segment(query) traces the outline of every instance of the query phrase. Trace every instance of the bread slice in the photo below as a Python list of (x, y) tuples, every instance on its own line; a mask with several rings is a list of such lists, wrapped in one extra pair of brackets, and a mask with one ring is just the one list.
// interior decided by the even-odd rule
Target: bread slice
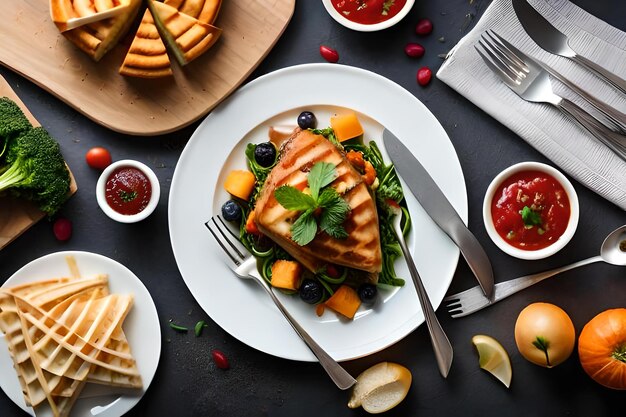
[(185, 66), (212, 47), (220, 36), (222, 31), (218, 28), (209, 24), (203, 23), (195, 18), (180, 12), (175, 7), (153, 0), (148, 0), (148, 6), (154, 18), (156, 25), (161, 36), (164, 40), (168, 48), (181, 66)]
[(146, 9), (139, 27), (136, 33), (129, 50), (118, 72), (123, 75), (144, 78), (155, 78), (172, 75), (173, 74), (170, 62), (165, 45), (160, 36), (151, 12)]
[(128, 31), (138, 13), (142, 0), (130, 0), (126, 11), (114, 17), (92, 23), (70, 30), (63, 32), (65, 37), (97, 62), (123, 38)]
[(165, 0), (164, 3), (175, 8), (180, 12), (192, 17), (203, 23), (209, 24), (213, 24), (215, 21), (219, 12), (223, 0)]
[(130, 0), (50, 0), (50, 10), (52, 19), (60, 31), (64, 32), (72, 29), (98, 21), (110, 18), (125, 12), (130, 3)]
[[(315, 273), (329, 263), (341, 265), (375, 274), (382, 270), (382, 261), (378, 216), (375, 201), (370, 191), (359, 173), (347, 160), (342, 152), (324, 137), (307, 130), (297, 132), (282, 145), (279, 161), (268, 176), (255, 206), (255, 220), (259, 230), (278, 244), (311, 271)], [(346, 200), (351, 210), (343, 225), (349, 237), (343, 239), (334, 238), (323, 232), (318, 232), (315, 238), (305, 246), (300, 246), (291, 239), (291, 226), (300, 212), (285, 209), (275, 198), (274, 193), (277, 188), (287, 185), (303, 190), (307, 185), (309, 169), (317, 162), (327, 162), (336, 166), (337, 177), (330, 185)]]

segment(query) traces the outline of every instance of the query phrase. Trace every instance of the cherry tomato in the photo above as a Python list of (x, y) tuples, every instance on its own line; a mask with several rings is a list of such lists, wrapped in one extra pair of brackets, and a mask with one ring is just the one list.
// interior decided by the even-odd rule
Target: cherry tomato
[(414, 57), (416, 58), (421, 57), (424, 55), (425, 51), (424, 47), (421, 45), (417, 43), (408, 43), (405, 47), (405, 54), (410, 57)]
[(111, 153), (106, 149), (102, 147), (94, 147), (89, 150), (86, 154), (86, 161), (88, 165), (92, 168), (96, 169), (103, 170), (112, 163)]
[(219, 350), (215, 349), (211, 352), (211, 354), (213, 359), (217, 367), (221, 369), (227, 369), (230, 367), (229, 362), (225, 354)]
[(53, 232), (57, 240), (62, 241), (66, 241), (70, 239), (72, 235), (72, 225), (71, 221), (65, 218), (58, 218), (53, 224)]
[(418, 84), (422, 86), (426, 86), (430, 82), (432, 75), (432, 71), (427, 67), (422, 67), (418, 70), (417, 75), (417, 80)]
[(431, 20), (424, 18), (418, 21), (415, 28), (416, 34), (421, 36), (425, 36), (431, 33), (433, 29), (433, 25)]
[(324, 45), (323, 45), (318, 49), (320, 49), (320, 53), (323, 58), (327, 61), (331, 63), (335, 63), (339, 61), (339, 56), (338, 52), (334, 49)]

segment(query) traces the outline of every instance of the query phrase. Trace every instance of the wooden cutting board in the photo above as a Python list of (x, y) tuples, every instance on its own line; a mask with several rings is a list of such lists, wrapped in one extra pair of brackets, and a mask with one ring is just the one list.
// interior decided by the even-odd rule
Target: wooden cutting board
[[(173, 64), (175, 76), (152, 80), (120, 76), (118, 71), (134, 33), (132, 28), (126, 39), (106, 54), (100, 62), (96, 63), (62, 36), (50, 18), (48, 0), (11, 0), (2, 2), (3, 21), (0, 27), (0, 63), (24, 76), (98, 123), (118, 132), (144, 136), (162, 134), (180, 129), (205, 115), (242, 83), (268, 53), (285, 29), (295, 9), (295, 0), (224, 0), (215, 25), (224, 30), (222, 36), (209, 51), (183, 68)], [(144, 14), (140, 10), (137, 20)]]
[[(8, 197), (0, 197), (0, 250), (38, 221), (45, 217), (45, 214), (38, 209), (33, 203)], [(34, 126), (41, 126), (38, 122), (11, 88), (4, 78), (0, 76), (0, 97), (8, 97), (20, 106), (24, 113)], [(77, 189), (77, 185), (73, 176), (70, 171), (71, 179), (70, 194), (74, 194)]]

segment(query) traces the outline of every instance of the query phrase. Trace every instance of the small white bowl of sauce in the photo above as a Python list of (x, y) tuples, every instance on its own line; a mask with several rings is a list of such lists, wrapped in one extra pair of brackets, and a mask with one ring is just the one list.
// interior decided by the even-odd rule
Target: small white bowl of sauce
[(569, 180), (558, 170), (548, 165), (536, 162), (522, 162), (509, 167), (496, 176), (488, 187), (483, 204), (483, 218), (486, 229), (491, 239), (502, 251), (516, 258), (528, 260), (542, 259), (554, 254), (563, 248), (572, 238), (577, 228), (579, 217), (579, 204), (576, 192)]
[(346, 27), (353, 30), (367, 32), (382, 30), (394, 25), (405, 17), (414, 5), (415, 0), (396, 0), (392, 1), (384, 0), (321, 0), (327, 11), (334, 20)]
[(96, 186), (96, 199), (103, 212), (112, 219), (122, 223), (134, 223), (145, 219), (156, 209), (160, 196), (160, 187), (158, 179), (152, 169), (139, 161), (131, 160), (120, 160), (110, 165), (101, 173)]

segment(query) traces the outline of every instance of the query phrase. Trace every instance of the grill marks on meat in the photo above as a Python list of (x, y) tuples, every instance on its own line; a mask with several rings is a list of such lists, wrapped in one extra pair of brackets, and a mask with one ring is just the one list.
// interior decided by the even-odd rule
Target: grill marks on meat
[[(382, 264), (378, 219), (375, 202), (369, 190), (360, 175), (337, 148), (321, 135), (316, 135), (308, 131), (297, 131), (283, 144), (279, 163), (269, 174), (255, 208), (255, 218), (258, 228), (304, 265), (308, 269), (314, 272), (322, 269), (328, 262), (373, 273), (381, 272)], [(307, 186), (307, 176), (312, 166), (318, 162), (328, 162), (336, 166), (337, 177), (331, 185), (350, 205), (351, 210), (344, 224), (349, 236), (345, 239), (336, 239), (319, 230), (314, 240), (307, 245), (300, 246), (291, 240), (290, 227), (301, 213), (284, 209), (274, 197), (274, 190), (286, 184), (302, 190)]]

